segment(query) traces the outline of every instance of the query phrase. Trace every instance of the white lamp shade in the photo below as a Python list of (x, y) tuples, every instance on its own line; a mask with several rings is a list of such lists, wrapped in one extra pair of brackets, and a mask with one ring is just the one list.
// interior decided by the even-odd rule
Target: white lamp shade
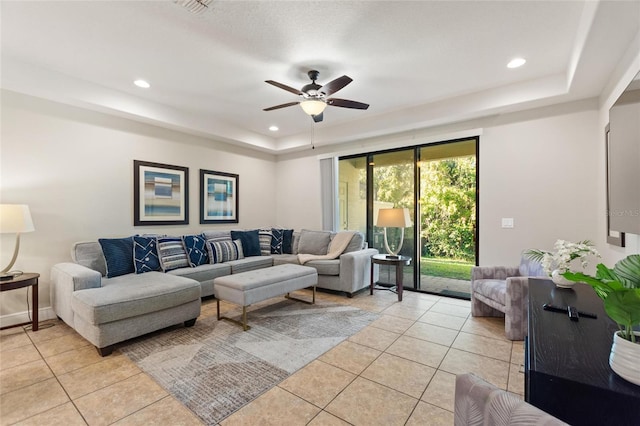
[(300, 105), (306, 114), (311, 116), (320, 114), (323, 112), (327, 105), (324, 101), (318, 100), (305, 100), (300, 103)]
[(28, 205), (0, 204), (0, 233), (18, 233), (31, 232), (35, 230)]
[(411, 226), (411, 221), (408, 208), (386, 208), (384, 209), (379, 209), (376, 224), (377, 227), (388, 227), (405, 228)]

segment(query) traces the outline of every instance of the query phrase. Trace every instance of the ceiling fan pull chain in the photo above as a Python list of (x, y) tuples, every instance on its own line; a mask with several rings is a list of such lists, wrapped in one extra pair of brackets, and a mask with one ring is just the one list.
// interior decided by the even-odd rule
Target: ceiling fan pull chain
[(315, 132), (315, 121), (313, 120), (311, 120), (311, 142), (312, 150), (316, 149), (315, 148), (314, 142)]

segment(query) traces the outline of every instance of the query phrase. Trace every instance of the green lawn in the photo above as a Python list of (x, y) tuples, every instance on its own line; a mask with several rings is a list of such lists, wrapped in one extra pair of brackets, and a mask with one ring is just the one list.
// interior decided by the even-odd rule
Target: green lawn
[(421, 275), (425, 275), (442, 277), (465, 280), (470, 280), (471, 272), (471, 268), (475, 265), (471, 262), (436, 258), (431, 258), (421, 257), (420, 269)]

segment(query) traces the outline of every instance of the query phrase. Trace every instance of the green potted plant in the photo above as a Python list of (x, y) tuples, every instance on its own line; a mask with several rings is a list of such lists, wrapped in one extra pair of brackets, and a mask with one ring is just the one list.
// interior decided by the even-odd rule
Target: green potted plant
[(595, 291), (603, 301), (605, 310), (608, 316), (618, 324), (619, 331), (615, 332), (610, 359), (610, 365), (617, 374), (631, 382), (640, 386), (640, 331), (634, 331), (634, 327), (640, 326), (640, 254), (632, 254), (616, 263), (613, 269), (607, 267), (602, 263), (597, 266), (596, 275), (592, 276), (576, 272), (566, 272), (562, 274), (566, 279), (576, 282), (583, 282), (593, 287)]

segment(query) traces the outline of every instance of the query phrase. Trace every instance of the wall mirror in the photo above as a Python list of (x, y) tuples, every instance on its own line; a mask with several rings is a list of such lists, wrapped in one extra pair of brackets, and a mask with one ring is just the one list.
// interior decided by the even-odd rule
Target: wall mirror
[(609, 112), (609, 124), (605, 130), (606, 186), (607, 230), (607, 242), (613, 245), (625, 247), (625, 233), (640, 234), (640, 192), (637, 187), (640, 180), (640, 71), (612, 106)]

